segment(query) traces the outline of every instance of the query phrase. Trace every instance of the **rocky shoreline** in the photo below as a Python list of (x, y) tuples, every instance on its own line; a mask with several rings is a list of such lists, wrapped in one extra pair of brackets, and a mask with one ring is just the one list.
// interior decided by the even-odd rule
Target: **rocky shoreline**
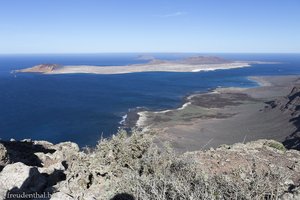
[[(168, 112), (172, 110), (167, 110), (153, 111), (149, 109), (143, 107), (139, 107), (137, 108), (129, 109), (122, 121), (121, 126), (122, 124), (121, 128), (142, 128), (142, 126), (147, 126), (140, 122), (139, 123), (139, 119), (144, 116), (143, 112), (164, 113)], [(217, 89), (212, 89), (206, 92), (189, 94), (189, 95), (184, 96), (182, 100), (181, 106), (173, 110), (181, 110), (186, 108), (188, 105), (192, 104), (192, 100), (196, 98), (200, 97), (203, 95), (216, 93), (217, 91), (229, 89), (238, 90), (244, 90), (248, 88), (215, 88)], [(258, 83), (258, 87), (266, 86), (270, 86), (270, 83), (266, 81), (259, 77), (248, 77), (249, 80), (252, 80)]]

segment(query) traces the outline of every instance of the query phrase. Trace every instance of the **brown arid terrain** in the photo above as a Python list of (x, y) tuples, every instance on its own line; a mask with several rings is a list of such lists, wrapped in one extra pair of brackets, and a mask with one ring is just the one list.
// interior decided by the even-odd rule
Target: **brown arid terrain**
[(261, 86), (253, 88), (219, 88), (214, 91), (209, 93), (197, 94), (187, 97), (183, 106), (179, 109), (156, 112), (146, 111), (139, 112), (140, 117), (137, 121), (137, 126), (147, 132), (148, 129), (155, 130), (160, 133), (158, 137), (160, 141), (169, 141), (178, 152), (192, 151), (206, 149), (213, 147), (215, 148), (223, 144), (231, 144), (251, 141), (259, 139), (273, 139), (283, 143), (288, 148), (300, 149), (299, 139), (299, 114), (300, 82), (298, 76), (277, 76), (275, 77), (250, 77), (250, 79), (257, 81)]
[(47, 73), (52, 72), (62, 67), (63, 66), (61, 66), (57, 64), (41, 64), (33, 67), (20, 70), (12, 71), (15, 72), (22, 72), (27, 73), (25, 72), (32, 73)]

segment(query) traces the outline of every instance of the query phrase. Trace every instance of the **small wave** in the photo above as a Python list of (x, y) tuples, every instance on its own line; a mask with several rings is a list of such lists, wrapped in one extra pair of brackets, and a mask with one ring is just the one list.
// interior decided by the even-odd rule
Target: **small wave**
[(126, 113), (123, 117), (122, 115), (122, 119), (119, 123), (119, 124), (124, 125), (126, 121), (127, 117), (127, 115)]

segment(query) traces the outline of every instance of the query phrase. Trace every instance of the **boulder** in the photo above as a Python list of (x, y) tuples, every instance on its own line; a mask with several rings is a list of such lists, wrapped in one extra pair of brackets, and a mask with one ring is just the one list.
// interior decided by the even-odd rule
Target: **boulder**
[(53, 143), (47, 141), (41, 140), (36, 141), (38, 140), (34, 140), (33, 143), (33, 145), (41, 146), (45, 148), (46, 149), (52, 149), (54, 145)]
[(62, 163), (63, 162), (58, 162), (56, 163), (51, 165), (47, 167), (39, 167), (38, 170), (40, 173), (44, 173), (49, 175), (55, 172), (56, 171), (64, 171), (66, 170)]
[(52, 153), (56, 151), (55, 150), (46, 148), (44, 146), (35, 144), (32, 142), (28, 142), (28, 140), (24, 141), (1, 141), (1, 142), (5, 147), (7, 151), (10, 163), (14, 163), (21, 162), (29, 166), (36, 166), (41, 167), (41, 160), (34, 154), (39, 152), (44, 154), (48, 153)]
[(54, 146), (55, 149), (63, 151), (64, 150), (68, 150), (66, 151), (72, 150), (78, 152), (80, 150), (78, 145), (76, 143), (70, 142), (61, 142), (63, 143), (59, 143)]
[(48, 154), (43, 158), (43, 157), (39, 155), (40, 159), (45, 161), (44, 163), (44, 167), (46, 167), (54, 164), (58, 162), (64, 164), (66, 169), (68, 167), (66, 166), (78, 159), (78, 157), (83, 156), (84, 152), (80, 152), (79, 146), (77, 144), (70, 142), (62, 142), (64, 143), (60, 143), (53, 146), (53, 149), (55, 149), (55, 151), (52, 155)]
[(0, 188), (1, 188), (8, 191), (19, 192), (40, 192), (45, 187), (47, 183), (46, 179), (43, 175), (39, 173), (38, 169), (35, 167), (28, 166), (20, 162), (12, 164), (5, 166), (0, 174)]

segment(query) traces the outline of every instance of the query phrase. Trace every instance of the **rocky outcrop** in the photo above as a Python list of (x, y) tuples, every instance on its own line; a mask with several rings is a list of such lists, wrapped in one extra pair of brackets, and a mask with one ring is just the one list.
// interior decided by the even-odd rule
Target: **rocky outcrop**
[(180, 196), (184, 199), (194, 198), (199, 199), (204, 198), (209, 199), (217, 195), (220, 199), (229, 198), (233, 195), (243, 199), (255, 199), (269, 195), (281, 199), (295, 199), (299, 198), (300, 174), (300, 152), (295, 150), (287, 150), (281, 143), (271, 140), (260, 140), (244, 144), (224, 145), (218, 148), (205, 151), (190, 152), (180, 155), (175, 154), (169, 147), (157, 147), (153, 141), (153, 136), (149, 134), (132, 133), (131, 137), (122, 132), (108, 140), (102, 140), (95, 149), (86, 149), (82, 152), (75, 143), (66, 142), (55, 145), (45, 141), (32, 141), (28, 140), (5, 142), (0, 140), (0, 153), (4, 167), (0, 174), (0, 199), (5, 199), (8, 194), (35, 194), (49, 194), (49, 199), (53, 200), (64, 199), (120, 199), (124, 198), (133, 199), (154, 199), (164, 193), (166, 199), (175, 199)]
[[(263, 172), (272, 172), (280, 174), (282, 176), (288, 175), (284, 182), (296, 186), (300, 185), (300, 152), (296, 150), (287, 150), (282, 143), (272, 140), (257, 140), (245, 144), (243, 143), (239, 143), (232, 145), (223, 145), (218, 148), (205, 151), (189, 152), (185, 155), (196, 161), (197, 165), (201, 168), (201, 170), (208, 174), (230, 174), (235, 171), (247, 171), (247, 169), (256, 170)], [(245, 176), (241, 177), (241, 181), (245, 181), (249, 177)]]
[(292, 116), (299, 116), (300, 112), (300, 86), (297, 85), (293, 87), (291, 91), (287, 96), (279, 98), (273, 101), (267, 102), (272, 108), (276, 108), (282, 111), (283, 112), (288, 113)]
[(40, 194), (50, 194), (55, 190), (54, 186), (58, 183), (66, 179), (66, 171), (69, 163), (73, 162), (78, 156), (80, 154), (78, 145), (74, 143), (68, 142), (62, 143), (55, 145), (46, 141), (33, 141), (29, 140), (17, 141), (11, 140), (13, 141), (0, 141), (0, 163), (3, 169), (0, 173), (0, 199), (5, 199), (5, 197), (9, 198), (8, 194), (23, 194), (21, 193), (31, 194), (35, 193)]
[(41, 192), (46, 188), (47, 184), (47, 178), (39, 172), (37, 168), (35, 167), (28, 166), (22, 163), (18, 162), (19, 163), (10, 164), (5, 167), (4, 168), (0, 174), (0, 188), (4, 189), (4, 193), (0, 194), (3, 200), (4, 198), (5, 200), (6, 195), (10, 193), (13, 194), (20, 194), (24, 192), (28, 194), (34, 193), (37, 192)]
[(290, 116), (290, 122), (294, 124), (296, 128), (296, 129), (291, 135), (287, 137), (283, 143), (287, 148), (300, 150), (300, 85), (295, 85), (292, 89), (290, 93), (285, 97), (282, 97), (277, 99), (273, 101), (267, 102), (269, 105), (271, 109), (277, 109), (281, 111), (283, 113)]
[(13, 71), (14, 73), (23, 72), (41, 73), (48, 73), (54, 71), (56, 69), (60, 68), (61, 66), (57, 64), (39, 64), (41, 65), (37, 65), (33, 67), (19, 70), (15, 70)]
[(21, 162), (29, 166), (33, 166), (42, 167), (42, 163), (41, 161), (35, 153), (41, 153), (45, 154), (49, 153), (53, 153), (57, 150), (51, 148), (51, 144), (53, 147), (53, 144), (46, 142), (37, 142), (29, 140), (17, 141), (11, 140), (13, 141), (0, 141), (1, 145), (5, 147), (5, 151), (7, 152), (7, 158), (10, 163)]

